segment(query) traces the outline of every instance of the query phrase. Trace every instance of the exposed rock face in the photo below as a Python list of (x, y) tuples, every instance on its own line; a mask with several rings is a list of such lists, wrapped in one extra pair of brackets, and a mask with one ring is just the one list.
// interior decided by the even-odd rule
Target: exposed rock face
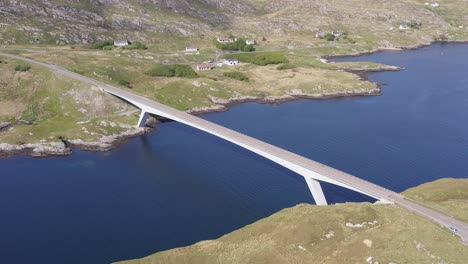
[[(26, 38), (31, 43), (53, 43), (57, 44), (72, 43), (90, 43), (98, 40), (102, 40), (111, 37), (129, 37), (142, 41), (146, 40), (148, 33), (155, 32), (179, 33), (185, 35), (193, 35), (211, 26), (225, 23), (230, 19), (228, 14), (244, 14), (255, 10), (252, 6), (240, 1), (218, 0), (139, 0), (130, 2), (122, 0), (69, 0), (59, 4), (55, 1), (47, 0), (6, 0), (0, 2), (0, 38), (2, 38), (1, 29), (11, 27), (20, 33), (12, 35), (5, 31), (2, 42), (11, 43), (24, 42)], [(128, 30), (135, 30), (129, 33)]]
[(2, 143), (0, 143), (0, 157), (21, 154), (27, 154), (35, 157), (56, 156), (62, 156), (71, 154), (71, 150), (62, 142), (52, 142), (50, 143), (45, 143), (29, 144), (17, 145)]
[(87, 142), (80, 139), (71, 140), (67, 141), (67, 142), (70, 147), (77, 148), (90, 151), (108, 151), (113, 149), (117, 147), (121, 144), (125, 142), (130, 138), (142, 135), (150, 131), (150, 128), (137, 128), (133, 129), (130, 129), (121, 133), (115, 135), (103, 137), (97, 141), (91, 142)]
[(45, 143), (25, 144), (19, 145), (3, 143), (0, 143), (0, 157), (12, 156), (13, 155), (24, 154), (36, 157), (63, 156), (72, 154), (72, 148), (77, 148), (90, 151), (108, 151), (117, 147), (131, 138), (142, 135), (150, 131), (150, 128), (133, 128), (115, 135), (103, 137), (94, 142), (89, 142), (79, 139), (71, 140), (64, 142), (53, 142)]
[(2, 122), (4, 123), (0, 123), (0, 132), (9, 128), (9, 126), (10, 128), (12, 124), (9, 122)]
[[(340, 0), (270, 0), (266, 1), (244, 0), (136, 0), (132, 1), (118, 0), (70, 0), (66, 1), (48, 0), (1, 0), (0, 5), (0, 43), (52, 43), (56, 44), (75, 43), (89, 43), (110, 38), (126, 38), (143, 41), (154, 42), (160, 39), (159, 33), (168, 33), (186, 36), (206, 36), (213, 37), (221, 32), (232, 32), (237, 35), (280, 36), (293, 32), (313, 34), (322, 30), (333, 30), (348, 31), (361, 37), (363, 31), (374, 35), (381, 47), (394, 47), (394, 38), (402, 37), (389, 29), (400, 23), (407, 23), (414, 21), (423, 25), (423, 34), (418, 34), (412, 37), (429, 42), (433, 40), (434, 33), (445, 33), (450, 37), (449, 32), (464, 26), (466, 15), (453, 9), (463, 6), (465, 0), (457, 0), (450, 4), (445, 2), (443, 7), (451, 9), (440, 13), (428, 10), (423, 4), (416, 1), (360, 0), (352, 0), (344, 2)], [(448, 23), (455, 17), (461, 21)]]

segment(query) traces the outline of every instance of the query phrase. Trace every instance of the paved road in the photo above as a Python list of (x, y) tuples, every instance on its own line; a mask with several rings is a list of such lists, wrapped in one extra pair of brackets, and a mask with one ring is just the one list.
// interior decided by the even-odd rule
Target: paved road
[(457, 234), (461, 237), (464, 244), (468, 246), (468, 224), (455, 219), (443, 213), (431, 209), (406, 199), (400, 194), (333, 168), (272, 145), (200, 118), (175, 109), (127, 91), (89, 78), (67, 70), (61, 67), (10, 54), (0, 53), (0, 56), (10, 57), (11, 58), (46, 67), (55, 72), (73, 79), (96, 86), (109, 93), (125, 99), (148, 112), (160, 115), (165, 117), (197, 128), (239, 145), (263, 156), (304, 176), (309, 176), (315, 179), (324, 181), (357, 191), (381, 200), (395, 203), (415, 213), (443, 226), (448, 228), (452, 227), (458, 229)]

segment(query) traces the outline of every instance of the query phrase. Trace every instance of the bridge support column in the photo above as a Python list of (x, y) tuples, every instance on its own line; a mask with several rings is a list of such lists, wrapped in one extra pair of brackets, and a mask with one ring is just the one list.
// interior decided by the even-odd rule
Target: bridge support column
[(142, 110), (139, 118), (137, 126), (140, 127), (144, 127), (146, 124), (149, 114), (149, 113), (143, 110)]
[(306, 176), (304, 177), (309, 188), (315, 201), (316, 205), (327, 205), (327, 202), (320, 184), (317, 180), (312, 179), (311, 177)]

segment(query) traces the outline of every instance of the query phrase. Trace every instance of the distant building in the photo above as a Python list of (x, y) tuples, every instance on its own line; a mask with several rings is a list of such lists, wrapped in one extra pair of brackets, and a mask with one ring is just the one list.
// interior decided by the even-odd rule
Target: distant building
[(114, 42), (114, 46), (121, 47), (127, 46), (129, 45), (129, 41), (127, 40), (115, 40)]
[(246, 40), (246, 44), (249, 45), (255, 45), (256, 44), (256, 40)]
[(342, 37), (343, 34), (339, 32), (332, 31), (331, 33), (335, 38), (339, 38)]
[(438, 3), (431, 3), (425, 2), (425, 5), (428, 5), (434, 8), (436, 8), (440, 6), (440, 4)]
[(225, 65), (234, 66), (232, 65), (236, 65), (240, 62), (236, 59), (224, 59), (223, 64)]
[(232, 43), (238, 40), (235, 38), (224, 38), (218, 37), (217, 40), (220, 43)]
[(212, 64), (208, 63), (204, 63), (202, 64), (198, 64), (196, 65), (196, 69), (199, 71), (205, 71), (214, 69), (216, 67)]
[(408, 30), (410, 27), (406, 25), (402, 24), (399, 26), (400, 31), (401, 30)]
[(187, 48), (186, 46), (186, 52), (192, 53), (197, 52), (200, 50), (196, 47), (192, 46), (188, 46)]

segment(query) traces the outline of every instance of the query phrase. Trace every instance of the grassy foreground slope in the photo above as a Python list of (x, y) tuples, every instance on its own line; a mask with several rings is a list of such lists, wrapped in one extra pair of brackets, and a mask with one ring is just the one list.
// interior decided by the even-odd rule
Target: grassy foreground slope
[(468, 179), (453, 179), (447, 178), (423, 184), (415, 188), (408, 189), (402, 193), (406, 196), (405, 197), (424, 204), (435, 209), (443, 212), (465, 222), (468, 222)]
[[(362, 203), (348, 203), (324, 207), (302, 204), (283, 210), (271, 216), (226, 235), (216, 240), (203, 241), (188, 247), (165, 251), (137, 260), (119, 262), (119, 264), (200, 263), (351, 263), (465, 263), (468, 258), (468, 247), (464, 246), (450, 231), (394, 205)], [(404, 193), (419, 198), (421, 202), (431, 201), (431, 205), (446, 209), (448, 213), (459, 214), (465, 213), (468, 200), (468, 193), (466, 189), (466, 180), (443, 179), (408, 190)], [(459, 205), (466, 205), (459, 207), (445, 204), (456, 198)], [(450, 195), (454, 192), (460, 195)]]

